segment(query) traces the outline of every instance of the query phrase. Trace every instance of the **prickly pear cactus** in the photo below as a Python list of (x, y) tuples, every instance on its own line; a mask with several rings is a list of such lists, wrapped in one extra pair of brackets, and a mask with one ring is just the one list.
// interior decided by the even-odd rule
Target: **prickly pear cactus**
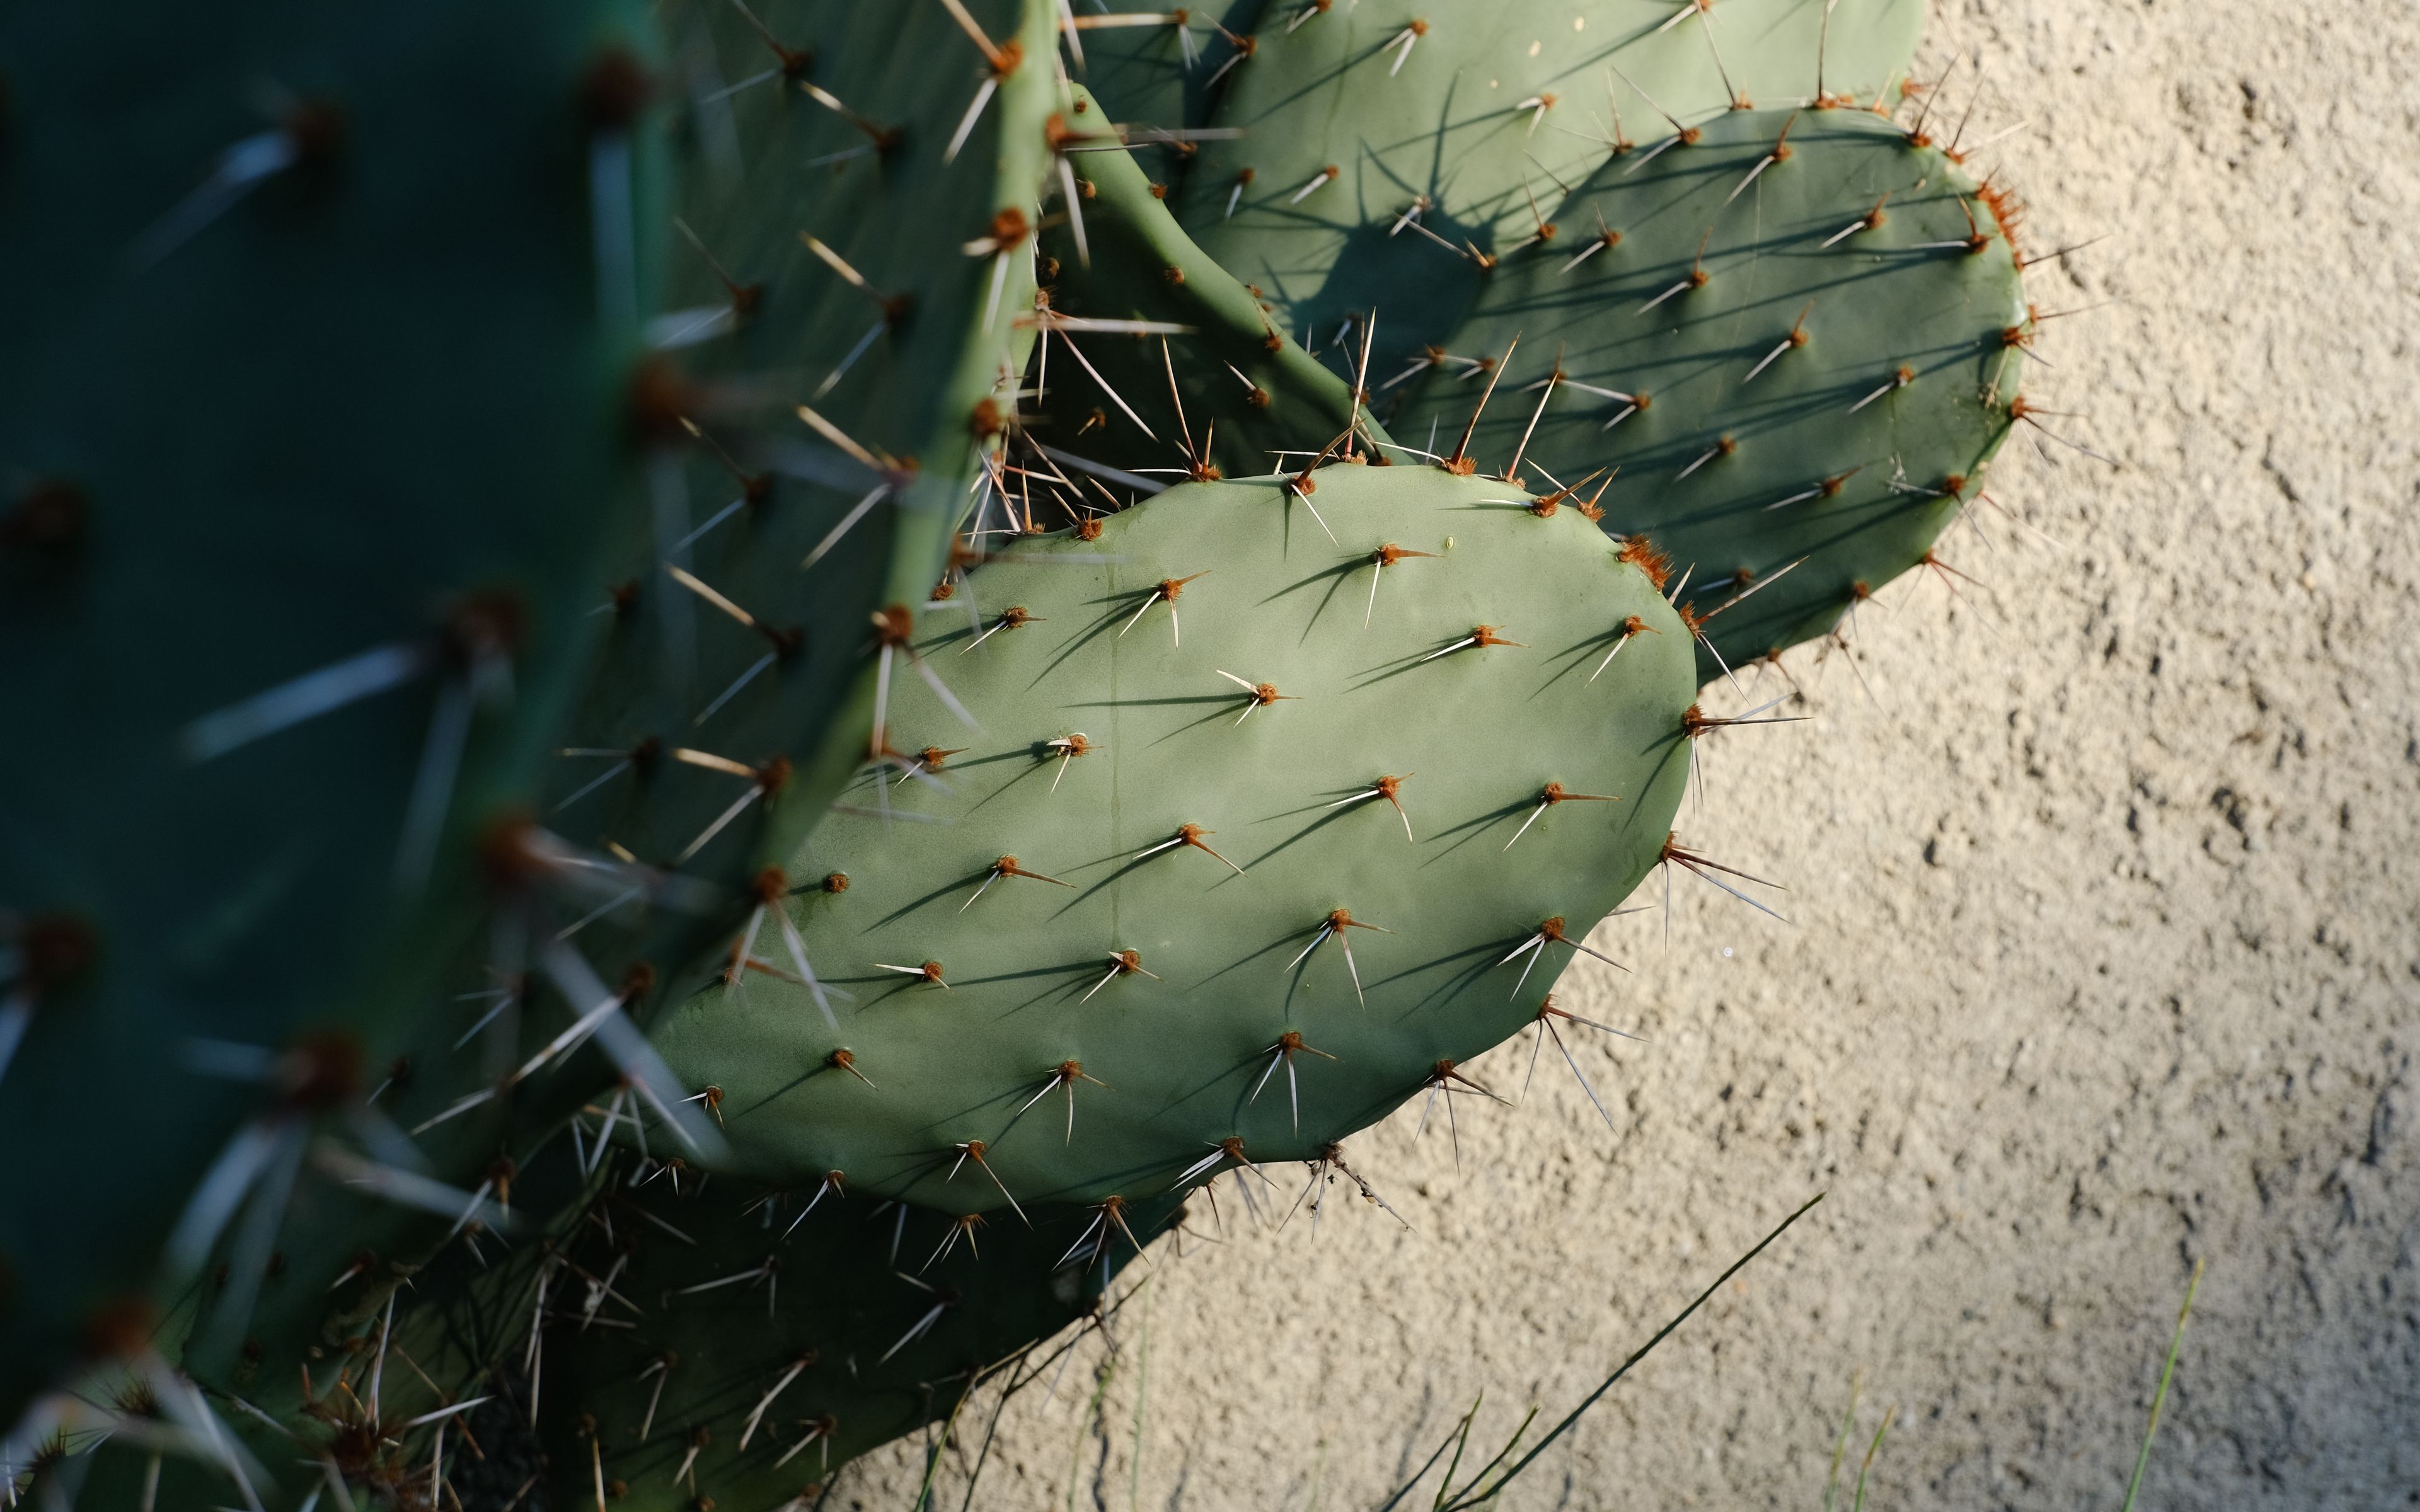
[[(492, 1211), (550, 1142), (568, 1160), (564, 1119), (592, 1099), (651, 1129), (665, 1152), (711, 1161), (721, 1149), (703, 1109), (684, 1105), (632, 1026), (713, 972), (754, 903), (749, 884), (769, 856), (782, 856), (867, 750), (875, 608), (931, 587), (1010, 396), (1003, 387), (1030, 343), (1033, 203), (1047, 150), (1049, 5), (996, 0), (969, 8), (964, 26), (939, 6), (876, 26), (859, 7), (799, 4), (680, 13), (664, 46), (679, 173), (669, 310), (649, 322), (659, 355), (645, 385), (647, 502), (611, 569), (593, 578), (597, 658), (582, 705), (559, 729), (546, 799), (526, 827), (490, 843), (490, 865), (527, 882), (515, 906), (458, 964), (444, 1011), (420, 1015), (403, 1055), (411, 1072), (379, 1102), (456, 1191), (411, 1211), (358, 1184), (303, 1192), (276, 1243), (304, 1285), (263, 1290), (246, 1356), (273, 1374), (365, 1326), (390, 1288)], [(242, 1365), (208, 1357), (189, 1364), (218, 1385)]]
[[(568, 1250), (546, 1340), (541, 1416), (554, 1507), (586, 1506), (598, 1495), (632, 1509), (774, 1506), (814, 1494), (848, 1458), (952, 1412), (986, 1373), (1095, 1312), (1112, 1277), (1181, 1216), (1180, 1198), (1140, 1202), (1111, 1224), (1082, 1209), (1035, 1209), (1032, 1227), (1009, 1219), (967, 1221), (819, 1185), (748, 1197), (728, 1183), (675, 1185), (675, 1173), (615, 1189), (582, 1245)], [(610, 1291), (580, 1279), (613, 1275)]]
[[(364, 1294), (366, 1303), (281, 1370), (256, 1356), (206, 1391), (148, 1350), (108, 1363), (76, 1385), (58, 1442), (64, 1456), (36, 1462), (35, 1500), (61, 1492), (75, 1504), (97, 1508), (257, 1505), (273, 1512), (357, 1496), (396, 1509), (499, 1505), (531, 1489), (535, 1443), (528, 1429), (534, 1325), (563, 1310), (562, 1298), (578, 1284), (562, 1257), (590, 1235), (589, 1214), (610, 1186), (630, 1175), (607, 1154), (591, 1168), (562, 1143), (559, 1158), (541, 1161), (522, 1174), (489, 1218), (511, 1220), (513, 1239), (483, 1220), (464, 1226), (471, 1238), (399, 1273), (363, 1254), (338, 1289)], [(178, 1303), (162, 1330), (170, 1335), (208, 1313), (224, 1283), (214, 1278)], [(271, 1274), (266, 1292), (318, 1288), (282, 1265)]]
[(1896, 98), (1924, 11), (1917, 0), (1872, 0), (1829, 7), (1794, 0), (1516, 0), (1488, 7), (1387, 0), (1338, 6), (1274, 0), (1261, 19), (1252, 54), (1231, 72), (1212, 118), (1241, 135), (1204, 143), (1184, 179), (1177, 217), (1205, 251), (1239, 278), (1273, 292), (1280, 324), (1319, 352), (1341, 324), (1378, 311), (1377, 357), (1397, 365), (1443, 336), (1485, 282), (1488, 267), (1545, 237), (1576, 243), (1595, 228), (1558, 221), (1551, 211), (1565, 191), (1627, 141), (1642, 154), (1714, 113), (1747, 102), (1778, 108), (1824, 95)]
[[(265, 0), (233, 17), (186, 7), (11, 8), (0, 23), (9, 105), (0, 161), (0, 258), (12, 271), (0, 411), (0, 698), (28, 719), (0, 763), (0, 1142), (23, 1154), (0, 1174), (0, 1424), (82, 1351), (119, 1352), (146, 1336), (145, 1291), (169, 1242), (185, 1252), (238, 1178), (277, 1192), (327, 1171), (306, 1136), (319, 1115), (357, 1103), (489, 906), (482, 836), (535, 786), (544, 743), (571, 700), (604, 547), (592, 523), (635, 500), (639, 311), (652, 305), (666, 199), (642, 122), (643, 7), (569, 0), (497, 14), (468, 3), (362, 12)], [(272, 1257), (257, 1223), (231, 1259), (246, 1287)], [(97, 1099), (135, 1115), (94, 1119)]]
[[(31, 15), (0, 32), (16, 78), (6, 179), (23, 266), (66, 294), (32, 318), (6, 452), (29, 472), (1, 540), (14, 695), (106, 738), (18, 748), (10, 791), (45, 795), (41, 822), (8, 826), (5, 1038), (23, 1054), (0, 1109), (21, 1144), (65, 1126), (100, 1065), (155, 1115), (100, 1133), (105, 1210), (64, 1227), (66, 1163), (29, 1163), (0, 1207), (7, 1415), (77, 1348), (132, 1349), (163, 1238), (175, 1284), (208, 1275), (210, 1307), (174, 1315), (163, 1343), (213, 1387), (318, 1356), (441, 1247), (493, 1225), (535, 1149), (608, 1079), (666, 1142), (713, 1154), (711, 1125), (676, 1103), (634, 1026), (709, 959), (753, 903), (744, 883), (791, 844), (867, 748), (870, 609), (935, 581), (1030, 341), (1032, 230), (1053, 95), (1047, 0), (990, 0), (892, 23), (830, 3), (682, 13), (657, 60), (648, 17), (603, 4), (558, 5), (506, 29), (456, 8), (361, 23), (265, 4), (198, 41), (181, 14), (143, 35), (191, 85), (188, 131), (71, 87), (75, 77), (142, 72), (97, 22)], [(159, 389), (130, 408), (184, 428), (154, 449), (124, 444), (129, 374)], [(253, 135), (225, 137), (263, 75), (292, 86)], [(677, 225), (669, 300), (658, 296), (666, 224)], [(146, 867), (112, 859), (139, 837)]]
[[(1027, 545), (970, 579), (981, 619), (929, 625), (890, 691), (888, 740), (919, 764), (852, 791), (771, 888), (759, 970), (698, 996), (661, 1022), (655, 1041), (689, 1087), (712, 1087), (740, 1164), (784, 1185), (842, 1172), (852, 1185), (953, 1211), (1143, 1196), (1240, 1160), (1304, 1159), (1427, 1088), (1469, 1093), (1454, 1066), (1533, 1021), (1556, 975), (1662, 854), (1687, 768), (1695, 677), (1687, 633), (1650, 579), (1575, 506), (1432, 469), (1336, 466), (1301, 477), (1179, 486), (1080, 535)], [(966, 732), (928, 679), (982, 722)]]
[(1609, 532), (1646, 534), (1687, 579), (1678, 602), (1705, 624), (1701, 677), (1825, 633), (1871, 591), (1924, 560), (1939, 533), (1977, 492), (1987, 463), (2016, 420), (2022, 344), (2030, 329), (2005, 192), (1978, 185), (1946, 151), (1871, 112), (1834, 109), (1729, 113), (1646, 163), (1615, 157), (1579, 183), (1553, 216), (1573, 230), (1605, 224), (1609, 236), (1532, 247), (1504, 260), (1394, 419), (1411, 444), (1460, 435), (1486, 381), (1498, 389), (1470, 445), (1485, 470), (1532, 469), (1601, 496)]
[[(1048, 301), (1035, 372), (1046, 387), (1029, 428), (1037, 441), (1137, 476), (1168, 474), (1172, 460), (1197, 480), (1296, 465), (1355, 424), (1353, 390), (1280, 331), (1255, 295), (1200, 252), (1174, 222), (1162, 199), (1168, 186), (1152, 182), (1133, 155), (1117, 149), (1094, 100), (1079, 92), (1067, 119), (1095, 148), (1068, 154), (1067, 214), (1044, 236)], [(1383, 435), (1364, 415), (1365, 429)]]

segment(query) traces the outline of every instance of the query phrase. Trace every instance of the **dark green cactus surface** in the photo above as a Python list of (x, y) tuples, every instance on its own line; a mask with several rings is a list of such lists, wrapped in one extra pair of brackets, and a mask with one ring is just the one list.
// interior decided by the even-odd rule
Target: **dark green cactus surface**
[[(1030, 339), (1032, 233), (969, 252), (1005, 220), (1031, 224), (1050, 100), (1048, 5), (1001, 2), (970, 9), (1003, 69), (939, 7), (876, 27), (861, 8), (825, 4), (684, 12), (667, 44), (679, 189), (669, 312), (651, 322), (661, 355), (649, 381), (648, 504), (595, 590), (597, 658), (582, 704), (563, 726), (547, 799), (504, 860), (533, 878), (530, 894), (457, 968), (451, 1002), (416, 1021), (408, 1051), (415, 1074), (380, 1103), (459, 1189), (511, 1176), (610, 1078), (636, 1074), (622, 1026), (710, 975), (753, 905), (752, 876), (789, 848), (867, 750), (873, 609), (934, 582), (959, 516)], [(278, 1235), (279, 1251), (301, 1275), (342, 1276), (366, 1248), (376, 1265), (329, 1292), (305, 1286), (265, 1292), (251, 1336), (272, 1371), (354, 1329), (386, 1278), (411, 1273), (455, 1237), (457, 1213), (403, 1211), (369, 1190), (306, 1191)], [(719, 1154), (710, 1123), (643, 1077), (621, 1094), (628, 1116), (648, 1119), (665, 1153)], [(859, 122), (809, 91), (856, 93), (888, 118)], [(842, 272), (862, 264), (893, 279), (872, 293)], [(905, 69), (909, 53), (956, 67)], [(219, 1361), (201, 1361), (204, 1380), (228, 1380)]]
[[(205, 1172), (249, 1175), (270, 1190), (325, 1178), (302, 1131), (364, 1094), (434, 1004), (442, 967), (478, 933), (492, 893), (479, 854), (489, 828), (529, 792), (582, 667), (581, 620), (598, 597), (602, 544), (592, 525), (637, 502), (631, 402), (664, 228), (660, 163), (643, 137), (644, 14), (639, 6), (566, 0), (497, 11), (466, 3), (360, 12), (314, 5), (10, 7), (0, 25), (8, 109), (0, 135), (0, 260), (12, 291), (0, 332), (0, 702), (15, 712), (0, 787), (0, 1144), (19, 1154), (0, 1176), (0, 1422), (8, 1422), (83, 1349), (113, 1352), (144, 1336), (147, 1288)], [(256, 1278), (271, 1257), (257, 1224), (230, 1262)]]
[[(1280, 324), (1321, 353), (1343, 322), (1378, 311), (1377, 355), (1396, 365), (1445, 336), (1485, 281), (1485, 260), (1506, 258), (1537, 235), (1564, 193), (1624, 140), (1642, 151), (1742, 100), (1779, 107), (1825, 93), (1871, 100), (1903, 79), (1924, 8), (1916, 0), (1853, 0), (1832, 7), (1794, 0), (1518, 0), (1488, 5), (1388, 0), (1319, 7), (1277, 1), (1262, 16), (1253, 54), (1233, 71), (1212, 115), (1239, 137), (1204, 142), (1185, 177), (1177, 217), (1208, 254), (1276, 301)], [(1561, 224), (1557, 230), (1567, 245), (1594, 227)]]
[(1646, 533), (1688, 579), (1678, 602), (1706, 621), (1701, 677), (1825, 633), (1864, 595), (1918, 563), (1979, 484), (1983, 470), (2010, 427), (2028, 316), (2003, 196), (1980, 188), (1948, 157), (1870, 112), (1838, 109), (1730, 113), (1641, 167), (1615, 158), (1580, 183), (1554, 213), (1566, 227), (1606, 223), (1621, 239), (1534, 247), (1504, 261), (1453, 336), (1450, 358), (1417, 379), (1394, 424), (1412, 445), (1460, 435), (1482, 386), (1461, 359), (1509, 359), (1471, 446), (1482, 469), (1503, 471), (1515, 457), (1567, 483), (1619, 469), (1601, 499), (1609, 532)]
[(566, 1273), (565, 1319), (550, 1338), (542, 1427), (555, 1508), (591, 1505), (600, 1485), (610, 1504), (635, 1509), (773, 1508), (813, 1493), (859, 1453), (950, 1414), (981, 1374), (1094, 1313), (1111, 1277), (1181, 1215), (1179, 1197), (1140, 1202), (1110, 1222), (1087, 1209), (1035, 1209), (1032, 1228), (1006, 1217), (966, 1223), (929, 1211), (818, 1188), (748, 1196), (729, 1183), (674, 1185), (664, 1175), (614, 1193), (566, 1260), (590, 1276), (613, 1275), (613, 1293), (597, 1298), (606, 1326), (581, 1328), (576, 1314), (595, 1293)]
[(765, 1179), (793, 1186), (838, 1169), (855, 1186), (954, 1211), (1150, 1194), (1232, 1161), (1309, 1158), (1528, 1023), (1578, 942), (1660, 858), (1686, 772), (1694, 672), (1687, 633), (1650, 579), (1577, 510), (1432, 469), (1333, 466), (1308, 479), (1180, 486), (1084, 534), (1026, 545), (970, 576), (985, 625), (928, 625), (917, 663), (983, 723), (968, 733), (903, 657), (889, 694), (890, 743), (925, 755), (912, 780), (888, 772), (849, 795), (791, 863), (791, 892), (754, 949), (768, 968), (701, 995), (660, 1022), (655, 1040), (688, 1086), (715, 1086), (737, 1160)]
[(1128, 4), (1113, 8), (1085, 0), (1066, 8), (1077, 38), (1069, 55), (1070, 71), (1130, 133), (1139, 147), (1162, 142), (1173, 166), (1187, 150), (1183, 132), (1206, 127), (1218, 98), (1258, 44), (1252, 35), (1261, 18), (1274, 8), (1266, 0), (1214, 0), (1214, 4), (1156, 9)]
[[(22, 1165), (0, 1204), (0, 1411), (13, 1412), (80, 1350), (121, 1354), (151, 1333), (146, 1294), (172, 1228), (169, 1294), (209, 1303), (171, 1312), (157, 1342), (213, 1388), (315, 1358), (473, 1220), (474, 1234), (534, 1151), (613, 1076), (665, 1141), (713, 1153), (705, 1116), (657, 1094), (632, 1019), (699, 977), (751, 909), (753, 873), (789, 849), (866, 751), (874, 608), (933, 583), (1031, 342), (1034, 206), (1055, 100), (1047, 0), (989, 0), (893, 22), (833, 4), (684, 9), (659, 51), (648, 16), (602, 3), (544, 7), (502, 28), (459, 8), (358, 22), (257, 5), (235, 25), (163, 17), (130, 54), (118, 22), (27, 15), (0, 31), (14, 90), (0, 190), (14, 206), (12, 261), (55, 294), (18, 314), (5, 454), (18, 470), (1, 547), (10, 698), (58, 715), (61, 738), (12, 746), (11, 792), (43, 795), (0, 840), (1, 1023), (19, 1056), (0, 1090), (0, 1123), (22, 1147), (73, 1125), (101, 1074), (151, 1115), (91, 1132), (105, 1184), (57, 1162)], [(180, 92), (141, 85), (152, 57)]]

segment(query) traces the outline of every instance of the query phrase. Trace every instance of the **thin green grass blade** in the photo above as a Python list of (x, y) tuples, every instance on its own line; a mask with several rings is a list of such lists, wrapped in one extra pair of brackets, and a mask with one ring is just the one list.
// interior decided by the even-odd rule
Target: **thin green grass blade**
[[(1472, 1489), (1480, 1484), (1505, 1459), (1516, 1451), (1528, 1427), (1538, 1415), (1539, 1409), (1534, 1404), (1513, 1434), (1493, 1458), (1477, 1472), (1459, 1492), (1453, 1493), (1456, 1498), (1467, 1495)], [(1450, 1472), (1447, 1480), (1450, 1485), (1451, 1477)]]
[(1852, 1512), (1862, 1512), (1865, 1502), (1869, 1473), (1883, 1443), (1888, 1428), (1895, 1418), (1897, 1408), (1895, 1402), (1886, 1412), (1860, 1467)]
[(1851, 1398), (1836, 1440), (1827, 1483), (1823, 1512), (1833, 1512), (1840, 1469), (1844, 1459), (1845, 1448), (1854, 1419), (1858, 1398), (1861, 1391), (1861, 1377), (1853, 1377)]
[(2203, 1263), (2198, 1257), (2181, 1308), (2149, 1415), (2146, 1432), (2120, 1512), (2133, 1512), (2147, 1467), (2160, 1417), (2180, 1353), (2182, 1340), (2202, 1274)]
[(1451, 1488), (1478, 1412), (1483, 1403), (1484, 1394), (1483, 1388), (1475, 1399), (1473, 1407), (1464, 1415), (1459, 1432), (1456, 1438), (1453, 1456), (1447, 1468), (1432, 1504), (1432, 1512), (1436, 1512), (1447, 1504), (1452, 1494)]
[(1824, 1198), (1821, 1192), (1782, 1221), (1773, 1231), (1723, 1272), (1707, 1288), (1630, 1356), (1590, 1394), (1495, 1482), (1473, 1496), (1458, 1499), (1440, 1512), (1459, 1512), (1495, 1499), (1635, 1366), (1659, 1346), (1727, 1283)]
[(1438, 1461), (1443, 1458), (1456, 1440), (1450, 1434), (1437, 1447), (1417, 1471), (1382, 1504), (1376, 1508), (1374, 1512), (1391, 1512)]
[(973, 1394), (971, 1387), (961, 1394), (927, 1451), (925, 1471), (917, 1495), (911, 1505), (910, 1512), (923, 1512), (932, 1504), (931, 1496), (941, 1455), (950, 1443), (965, 1403)]

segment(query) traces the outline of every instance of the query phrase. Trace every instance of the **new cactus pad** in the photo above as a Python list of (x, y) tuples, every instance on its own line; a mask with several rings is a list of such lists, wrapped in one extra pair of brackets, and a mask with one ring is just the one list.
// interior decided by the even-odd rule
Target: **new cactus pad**
[(1048, 302), (1037, 377), (1047, 380), (1030, 428), (1046, 444), (1113, 466), (1147, 466), (1142, 457), (1177, 452), (1196, 476), (1255, 475), (1281, 464), (1280, 452), (1299, 448), (1295, 465), (1352, 423), (1354, 399), (1348, 383), (1312, 359), (1277, 327), (1254, 293), (1201, 253), (1168, 213), (1165, 185), (1152, 183), (1134, 156), (1116, 147), (1094, 100), (1079, 92), (1066, 121), (1094, 148), (1068, 155), (1069, 212), (1044, 236)]
[[(1685, 776), (1695, 677), (1688, 635), (1650, 578), (1576, 508), (1432, 469), (1331, 466), (1303, 476), (1179, 486), (1078, 534), (1023, 544), (970, 576), (980, 616), (927, 622), (893, 667), (885, 738), (918, 765), (854, 788), (768, 888), (761, 962), (664, 1018), (655, 1041), (689, 1087), (715, 1086), (737, 1162), (766, 1180), (792, 1186), (841, 1171), (850, 1185), (954, 1212), (1146, 1196), (1242, 1161), (1305, 1159), (1427, 1088), (1471, 1096), (1454, 1067), (1533, 1021), (1558, 972), (1661, 856)], [(981, 726), (970, 732), (919, 671), (942, 684)]]

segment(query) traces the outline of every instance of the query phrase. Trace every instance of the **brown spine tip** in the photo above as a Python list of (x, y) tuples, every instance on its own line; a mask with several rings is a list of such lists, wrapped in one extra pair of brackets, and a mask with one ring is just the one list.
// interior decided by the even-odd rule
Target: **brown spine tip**
[(1030, 233), (1032, 227), (1020, 208), (1011, 206), (1002, 208), (996, 213), (990, 224), (990, 237), (1000, 251), (1006, 252), (1021, 244)]
[(501, 890), (517, 890), (531, 883), (550, 870), (551, 859), (539, 845), (537, 825), (526, 811), (513, 809), (489, 821), (481, 832), (476, 852), (479, 863), (490, 885)]
[(510, 657), (519, 648), (526, 631), (527, 609), (519, 594), (506, 590), (487, 590), (465, 595), (448, 614), (443, 634), (446, 659), (460, 670), (493, 656)]
[(20, 959), (19, 983), (39, 996), (66, 983), (88, 968), (98, 950), (98, 936), (88, 924), (67, 914), (49, 914), (33, 917), (19, 932), (17, 947)]
[(828, 874), (822, 881), (822, 890), (828, 894), (834, 895), (845, 892), (851, 884), (847, 873), (836, 871)]
[(364, 1060), (361, 1043), (352, 1035), (339, 1031), (315, 1031), (300, 1037), (280, 1058), (276, 1071), (279, 1100), (284, 1106), (300, 1111), (325, 1111), (349, 1103), (360, 1091)]
[(325, 170), (342, 156), (347, 135), (347, 117), (341, 106), (326, 100), (307, 100), (295, 102), (286, 113), (279, 128), (295, 153), (298, 165), (307, 170)]
[(580, 83), (580, 103), (584, 117), (593, 131), (620, 131), (628, 130), (646, 107), (653, 85), (640, 60), (629, 49), (617, 44), (607, 47), (592, 58)]
[(15, 504), (0, 521), (0, 550), (23, 549), (62, 552), (82, 542), (90, 511), (90, 494), (82, 485), (67, 478), (36, 478), (20, 491)]
[(678, 444), (688, 438), (682, 421), (691, 405), (692, 393), (675, 368), (659, 357), (642, 358), (633, 371), (625, 406), (627, 430), (634, 441), (644, 445)]
[(1659, 593), (1663, 591), (1669, 576), (1671, 565), (1670, 558), (1658, 549), (1643, 534), (1625, 537), (1618, 558), (1624, 563), (1637, 567), (1647, 576), (1653, 589)]
[(88, 1357), (100, 1360), (127, 1360), (148, 1351), (156, 1320), (152, 1304), (141, 1296), (126, 1295), (104, 1300), (86, 1314), (80, 1331), (82, 1347)]

